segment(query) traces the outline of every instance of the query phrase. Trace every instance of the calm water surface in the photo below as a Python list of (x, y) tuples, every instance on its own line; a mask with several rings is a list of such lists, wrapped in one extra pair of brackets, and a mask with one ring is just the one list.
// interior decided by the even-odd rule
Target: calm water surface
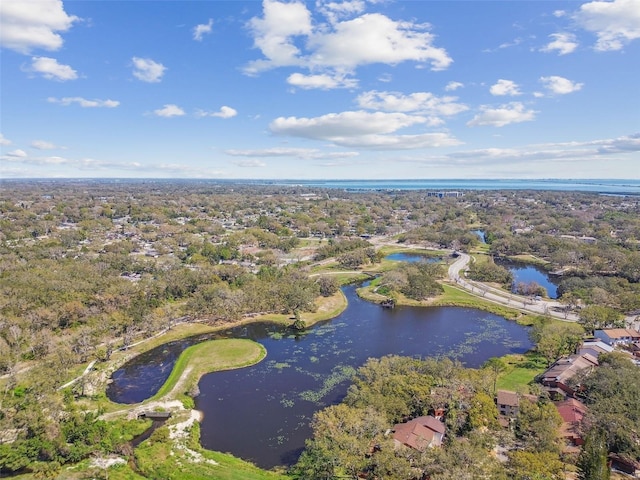
[(413, 263), (423, 262), (434, 263), (438, 262), (443, 259), (439, 257), (434, 257), (426, 255), (422, 255), (414, 253), (406, 253), (398, 252), (386, 256), (385, 259), (389, 260), (406, 262)]
[(512, 273), (514, 278), (513, 283), (512, 290), (515, 291), (516, 285), (520, 282), (528, 283), (531, 282), (535, 282), (547, 290), (547, 296), (552, 299), (558, 299), (558, 286), (555, 280), (551, 279), (545, 269), (541, 267), (520, 262), (504, 260), (498, 260), (497, 263), (505, 267)]
[[(421, 308), (401, 307), (386, 309), (358, 298), (353, 285), (344, 289), (350, 306), (336, 319), (314, 326), (304, 336), (275, 325), (265, 324), (246, 325), (218, 333), (215, 337), (237, 337), (254, 339), (266, 347), (268, 354), (264, 361), (252, 367), (206, 375), (199, 384), (201, 393), (196, 399), (196, 408), (204, 412), (204, 419), (201, 425), (201, 441), (204, 448), (231, 453), (265, 468), (295, 463), (311, 433), (309, 423), (314, 413), (323, 407), (340, 402), (346, 393), (351, 375), (369, 358), (393, 354), (422, 357), (439, 357), (446, 356), (460, 360), (470, 367), (478, 367), (490, 357), (513, 353), (523, 353), (532, 347), (526, 328), (498, 316), (467, 308)], [(169, 343), (138, 357), (115, 373), (107, 395), (114, 401), (125, 403), (138, 402), (154, 394), (167, 377), (179, 353), (189, 345), (215, 336), (206, 335)]]

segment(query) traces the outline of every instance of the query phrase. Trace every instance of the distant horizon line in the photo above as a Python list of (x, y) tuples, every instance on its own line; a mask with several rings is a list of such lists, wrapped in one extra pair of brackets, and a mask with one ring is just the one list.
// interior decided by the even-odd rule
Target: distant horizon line
[(536, 178), (514, 177), (498, 177), (476, 178), (455, 177), (441, 178), (393, 178), (377, 179), (356, 177), (352, 178), (318, 178), (314, 179), (304, 178), (245, 178), (241, 177), (233, 178), (199, 177), (12, 177), (8, 178), (0, 178), (0, 182), (5, 181), (46, 180), (51, 181), (86, 180), (159, 180), (167, 181), (184, 180), (236, 182), (242, 181), (261, 182), (276, 182), (280, 181), (295, 182), (351, 182), (355, 181), (362, 182), (435, 182), (458, 181), (472, 182), (493, 181), (524, 181), (533, 182), (537, 181), (550, 182), (559, 182), (563, 181), (576, 182), (611, 181), (619, 182), (624, 181), (635, 183), (640, 182), (640, 178), (599, 177), (579, 178), (541, 177)]

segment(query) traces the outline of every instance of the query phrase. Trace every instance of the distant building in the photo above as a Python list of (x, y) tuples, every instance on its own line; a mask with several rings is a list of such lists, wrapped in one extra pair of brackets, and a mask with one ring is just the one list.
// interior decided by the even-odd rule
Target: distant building
[(441, 191), (437, 192), (427, 192), (427, 197), (447, 198), (448, 197), (456, 198), (463, 197), (464, 193), (463, 192), (455, 191)]

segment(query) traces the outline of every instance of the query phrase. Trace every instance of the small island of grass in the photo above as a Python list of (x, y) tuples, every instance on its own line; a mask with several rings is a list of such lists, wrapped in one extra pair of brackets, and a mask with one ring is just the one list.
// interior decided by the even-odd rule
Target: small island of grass
[(152, 399), (157, 399), (167, 396), (176, 397), (195, 388), (200, 378), (205, 374), (217, 371), (240, 368), (257, 364), (266, 357), (267, 353), (265, 348), (259, 343), (245, 339), (221, 339), (206, 341), (192, 346), (183, 351), (176, 363), (168, 379)]

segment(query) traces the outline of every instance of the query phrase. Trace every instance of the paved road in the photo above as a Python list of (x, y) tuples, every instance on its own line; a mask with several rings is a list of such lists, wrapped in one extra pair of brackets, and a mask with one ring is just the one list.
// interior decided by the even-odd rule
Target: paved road
[(455, 262), (449, 266), (448, 273), (449, 279), (459, 287), (487, 300), (500, 304), (514, 308), (537, 314), (544, 314), (557, 318), (561, 320), (574, 322), (578, 320), (578, 316), (573, 313), (567, 313), (554, 310), (555, 308), (564, 308), (560, 302), (553, 300), (531, 300), (530, 298), (510, 293), (505, 291), (482, 283), (469, 280), (464, 276), (464, 271), (468, 268), (471, 258), (467, 253), (458, 252), (459, 255)]

